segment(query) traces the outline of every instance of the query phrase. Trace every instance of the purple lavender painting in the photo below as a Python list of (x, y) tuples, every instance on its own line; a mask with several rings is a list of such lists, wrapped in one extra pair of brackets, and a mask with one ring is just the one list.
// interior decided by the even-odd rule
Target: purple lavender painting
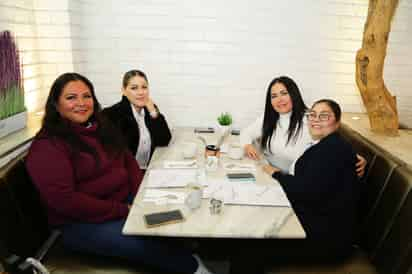
[[(7, 130), (8, 125), (15, 122), (4, 122), (10, 117), (15, 116), (17, 114), (25, 112), (24, 99), (24, 91), (19, 54), (15, 40), (9, 31), (0, 32), (0, 137), (5, 135), (4, 131)], [(16, 128), (13, 124), (12, 128)]]

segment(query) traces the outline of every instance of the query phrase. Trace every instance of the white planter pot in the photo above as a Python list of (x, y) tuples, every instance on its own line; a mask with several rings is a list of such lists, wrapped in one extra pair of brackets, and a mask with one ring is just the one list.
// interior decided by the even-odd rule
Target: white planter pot
[(218, 127), (219, 132), (221, 135), (225, 135), (229, 134), (229, 133), (231, 129), (231, 125), (225, 126), (223, 126), (219, 124)]
[(0, 138), (1, 138), (11, 133), (19, 130), (25, 127), (27, 123), (27, 112), (22, 112), (2, 120), (0, 120)]

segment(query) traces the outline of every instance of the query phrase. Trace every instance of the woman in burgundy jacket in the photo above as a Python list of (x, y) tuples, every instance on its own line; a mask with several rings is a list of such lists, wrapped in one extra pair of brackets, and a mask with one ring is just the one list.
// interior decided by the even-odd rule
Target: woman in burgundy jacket
[(183, 249), (167, 245), (162, 241), (149, 238), (122, 235), (122, 229), (130, 208), (132, 200), (138, 190), (143, 174), (135, 159), (127, 149), (123, 147), (120, 135), (100, 115), (100, 106), (96, 98), (93, 86), (87, 78), (76, 73), (65, 73), (57, 78), (51, 88), (47, 101), (43, 123), (30, 148), (26, 163), (27, 169), (40, 193), (42, 199), (47, 209), (49, 226), (58, 227), (62, 232), (62, 241), (67, 248), (77, 251), (124, 258), (135, 264), (143, 264), (165, 272), (190, 273), (210, 273), (201, 263), (198, 257)]

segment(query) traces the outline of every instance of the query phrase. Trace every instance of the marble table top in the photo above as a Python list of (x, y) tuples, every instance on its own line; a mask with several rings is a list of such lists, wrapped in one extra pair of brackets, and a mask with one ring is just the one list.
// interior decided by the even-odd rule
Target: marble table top
[[(124, 235), (144, 235), (178, 237), (246, 238), (305, 238), (305, 233), (296, 215), (291, 207), (260, 206), (242, 205), (224, 205), (221, 214), (212, 215), (209, 209), (210, 199), (202, 199), (201, 207), (193, 210), (182, 204), (157, 204), (153, 202), (143, 201), (147, 183), (150, 170), (162, 167), (165, 160), (183, 160), (183, 154), (182, 149), (187, 142), (193, 142), (197, 144), (197, 153), (196, 157), (199, 169), (204, 168), (204, 143), (198, 138), (199, 134), (194, 133), (193, 128), (179, 128), (173, 131), (173, 138), (169, 147), (157, 148), (153, 156), (148, 170), (133, 204), (123, 230)], [(256, 184), (278, 184), (278, 182), (263, 172), (261, 166), (255, 161), (249, 159), (235, 160), (229, 159), (226, 154), (222, 153), (219, 159), (219, 168), (214, 171), (206, 171), (206, 177), (214, 179), (224, 177), (226, 173), (222, 165), (229, 162), (239, 162), (251, 164), (256, 164)], [(186, 221), (180, 223), (170, 224), (151, 228), (147, 228), (143, 218), (143, 214), (165, 211), (175, 209), (181, 209)], [(217, 134), (200, 134), (206, 139), (208, 144), (216, 143)], [(229, 135), (223, 143), (238, 143), (238, 137)], [(173, 191), (187, 192), (188, 188), (173, 188)]]

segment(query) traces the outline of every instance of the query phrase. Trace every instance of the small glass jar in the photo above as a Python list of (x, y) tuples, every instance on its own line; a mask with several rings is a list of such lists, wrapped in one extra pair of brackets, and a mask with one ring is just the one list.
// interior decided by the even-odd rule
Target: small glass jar
[(223, 202), (223, 201), (218, 199), (212, 198), (210, 201), (210, 207), (209, 205), (210, 212), (212, 215), (219, 214), (222, 212)]

